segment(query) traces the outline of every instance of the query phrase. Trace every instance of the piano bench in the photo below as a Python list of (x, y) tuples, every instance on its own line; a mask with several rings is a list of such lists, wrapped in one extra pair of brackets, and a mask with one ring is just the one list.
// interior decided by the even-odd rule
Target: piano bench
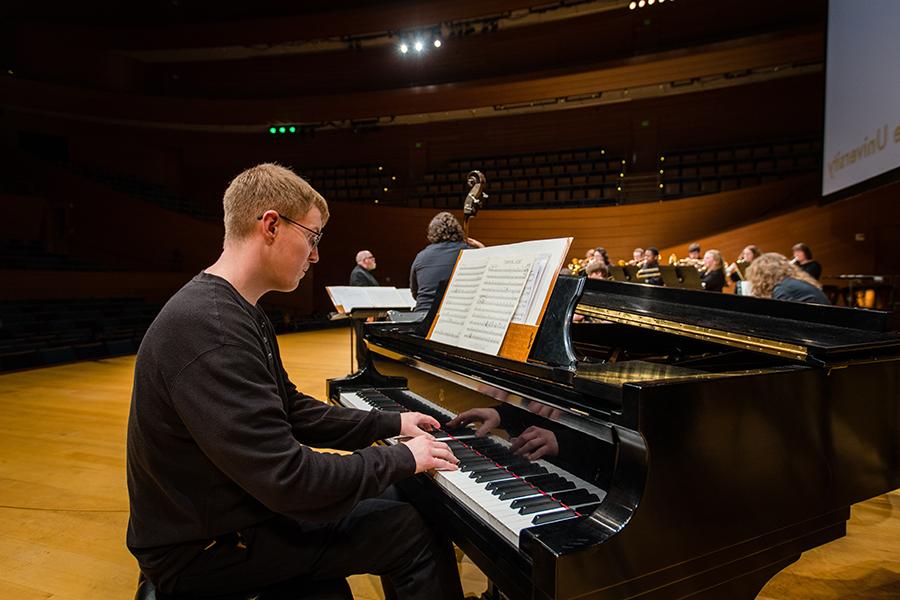
[[(211, 597), (206, 600), (354, 600), (346, 579), (327, 580), (318, 582), (310, 582), (297, 579), (290, 582), (273, 587), (262, 591)], [(186, 600), (196, 598), (192, 595), (182, 596), (163, 594), (157, 594), (156, 590), (152, 583), (141, 574), (138, 581), (138, 586), (133, 600)]]

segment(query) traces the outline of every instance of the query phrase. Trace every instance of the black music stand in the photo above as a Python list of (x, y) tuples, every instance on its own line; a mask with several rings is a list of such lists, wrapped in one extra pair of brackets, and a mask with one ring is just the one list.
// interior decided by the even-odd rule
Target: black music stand
[(679, 286), (688, 289), (703, 289), (700, 274), (696, 267), (690, 266), (677, 266), (675, 269), (679, 279), (683, 283)]
[(623, 266), (615, 265), (610, 265), (609, 269), (610, 275), (613, 280), (622, 282), (629, 281), (628, 276)]
[(638, 277), (639, 267), (635, 265), (625, 265), (623, 268), (625, 273), (626, 281), (636, 282), (641, 283), (642, 281)]
[(660, 265), (659, 268), (660, 274), (666, 287), (683, 288), (685, 287), (683, 279), (678, 275), (677, 268), (673, 265)]

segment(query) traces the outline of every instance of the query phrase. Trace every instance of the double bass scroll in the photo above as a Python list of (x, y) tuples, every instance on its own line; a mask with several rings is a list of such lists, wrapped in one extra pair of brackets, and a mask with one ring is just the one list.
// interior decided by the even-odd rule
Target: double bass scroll
[(463, 209), (464, 217), (464, 221), (463, 225), (465, 238), (469, 240), (468, 227), (469, 219), (477, 214), (478, 210), (482, 207), (483, 201), (489, 197), (485, 191), (486, 179), (483, 173), (477, 170), (473, 170), (467, 175), (466, 180), (467, 184), (470, 188), (464, 201)]

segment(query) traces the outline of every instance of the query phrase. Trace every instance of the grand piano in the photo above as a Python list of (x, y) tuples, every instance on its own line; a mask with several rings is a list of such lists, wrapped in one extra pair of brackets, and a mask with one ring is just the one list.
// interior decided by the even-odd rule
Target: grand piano
[[(809, 550), (845, 535), (851, 505), (900, 487), (900, 335), (892, 331), (887, 313), (560, 276), (527, 363), (468, 351), (425, 339), (431, 314), (421, 323), (376, 322), (362, 325), (356, 373), (327, 382), (331, 401), (368, 410), (418, 410), (445, 422), (463, 412), (489, 408), (501, 421), (488, 435), (476, 435), (477, 424), (438, 431), (460, 459), (460, 471), (420, 475), (404, 482), (403, 489), (427, 517), (440, 524), (493, 583), (496, 594), (512, 599), (752, 599), (772, 576)], [(532, 460), (510, 451), (511, 441), (538, 432), (550, 454)], [(575, 312), (589, 317), (590, 322), (571, 324)]]

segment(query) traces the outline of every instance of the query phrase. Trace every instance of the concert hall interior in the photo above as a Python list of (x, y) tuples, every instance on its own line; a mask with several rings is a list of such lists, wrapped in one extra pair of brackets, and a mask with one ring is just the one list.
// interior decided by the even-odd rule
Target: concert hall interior
[[(490, 519), (465, 508), (448, 508), (450, 526), (465, 594), (490, 600), (651, 598), (872, 599), (900, 598), (900, 162), (861, 183), (823, 194), (824, 179), (900, 146), (900, 115), (847, 147), (826, 154), (827, 39), (836, 26), (827, 0), (426, 0), (227, 3), (199, 0), (147, 3), (41, 0), (3, 8), (0, 77), (0, 279), (0, 597), (22, 599), (137, 598), (140, 568), (125, 543), (130, 504), (126, 483), (126, 436), (138, 348), (166, 301), (216, 261), (223, 249), (223, 192), (243, 170), (266, 162), (286, 166), (322, 194), (330, 214), (308, 252), (319, 254), (294, 291), (270, 291), (258, 302), (277, 334), (285, 369), (304, 393), (345, 407), (359, 384), (352, 372), (402, 375), (386, 364), (431, 363), (471, 382), (451, 384), (515, 412), (506, 395), (553, 407), (552, 430), (589, 458), (591, 477), (578, 470), (596, 519), (627, 540), (620, 548), (604, 537), (583, 554), (560, 541), (564, 527), (545, 523), (547, 535), (491, 531)], [(490, 248), (534, 240), (572, 238), (519, 366), (500, 350), (479, 364), (474, 349), (456, 354), (431, 341), (446, 277), (422, 329), (389, 325), (383, 310), (348, 317), (326, 288), (346, 285), (355, 268), (381, 286), (409, 289), (414, 262), (430, 247), (432, 218), (445, 210), (457, 217), (461, 244)], [(377, 577), (360, 575), (349, 579), (356, 600), (383, 599)], [(720, 451), (725, 435), (681, 443), (727, 421), (737, 441)], [(614, 500), (634, 510), (614, 527), (598, 516)], [(664, 495), (681, 490), (664, 468), (689, 469), (697, 468), (680, 499)], [(413, 393), (446, 388), (401, 372)], [(643, 458), (628, 457), (626, 433), (642, 440)], [(446, 390), (451, 416), (471, 406)], [(658, 409), (667, 394), (690, 410)], [(755, 435), (770, 440), (754, 464)], [(682, 516), (692, 493), (702, 510)], [(761, 506), (740, 525), (742, 507)], [(304, 216), (275, 213), (279, 223)], [(566, 579), (591, 570), (593, 579)]]

